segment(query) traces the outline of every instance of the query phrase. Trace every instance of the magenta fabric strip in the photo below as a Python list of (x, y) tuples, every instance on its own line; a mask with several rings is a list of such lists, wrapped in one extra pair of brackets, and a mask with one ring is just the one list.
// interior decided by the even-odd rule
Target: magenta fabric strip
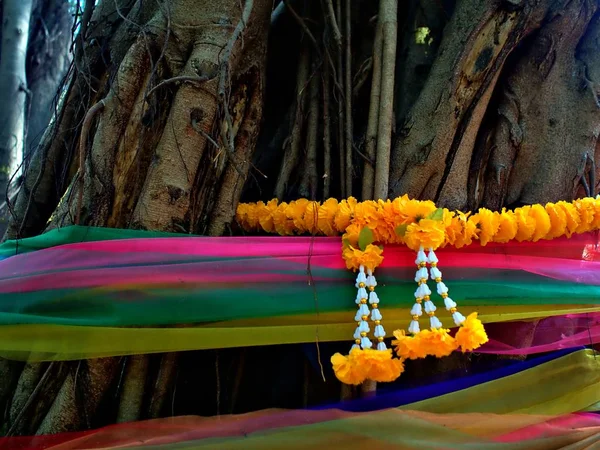
[[(156, 238), (90, 242), (64, 245), (16, 256), (0, 261), (0, 292), (23, 292), (47, 289), (91, 287), (105, 285), (126, 285), (135, 284), (155, 285), (178, 283), (241, 283), (263, 279), (266, 274), (277, 273), (279, 262), (295, 263), (300, 271), (310, 263), (314, 267), (345, 271), (338, 238), (272, 237), (190, 238)], [(468, 278), (468, 269), (501, 270), (521, 271), (556, 280), (589, 285), (600, 285), (600, 256), (597, 232), (570, 238), (532, 243), (516, 243), (489, 245), (485, 247), (474, 245), (464, 249), (442, 249), (437, 252), (440, 259), (440, 268), (464, 268)], [(387, 245), (385, 249), (383, 268), (401, 269), (399, 276), (411, 278), (414, 267), (414, 254), (404, 246)], [(237, 260), (244, 268), (243, 273), (225, 272), (218, 262)], [(278, 283), (299, 280), (295, 275), (277, 275)], [(69, 276), (59, 275), (67, 271)]]
[(513, 355), (530, 355), (587, 345), (600, 344), (600, 313), (587, 313), (583, 314), (550, 317), (532, 322), (510, 322), (485, 324), (490, 341), (476, 351), (482, 353)]

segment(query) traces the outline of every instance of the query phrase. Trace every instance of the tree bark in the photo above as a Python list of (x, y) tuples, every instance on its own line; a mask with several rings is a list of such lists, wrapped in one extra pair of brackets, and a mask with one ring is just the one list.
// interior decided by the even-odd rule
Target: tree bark
[[(294, 198), (300, 193), (320, 200), (326, 193), (339, 197), (360, 190), (365, 198), (402, 195), (433, 199), (450, 208), (494, 207), (569, 198), (582, 194), (582, 179), (600, 180), (589, 173), (598, 159), (600, 56), (596, 49), (600, 36), (598, 4), (591, 0), (457, 1), (454, 8), (427, 1), (399, 5), (400, 13), (377, 18), (383, 25), (378, 32), (391, 36), (395, 18), (409, 12), (406, 30), (398, 35), (399, 56), (394, 71), (392, 41), (369, 42), (376, 6), (367, 1), (324, 1), (322, 17), (288, 17), (289, 7), (281, 10), (279, 31), (273, 40), (287, 42), (303, 33), (306, 38), (286, 61), (301, 60), (300, 66), (266, 58), (272, 3), (268, 0), (213, 2), (200, 9), (190, 0), (164, 1), (120, 0), (100, 2), (86, 11), (64, 95), (29, 166), (7, 234), (11, 238), (32, 236), (46, 229), (73, 223), (218, 235), (236, 233), (233, 216), (240, 198), (269, 200), (274, 189), (279, 199)], [(250, 364), (236, 376), (186, 366), (207, 354), (171, 354), (48, 364), (17, 364), (1, 361), (0, 401), (8, 403), (4, 433), (50, 433), (182, 412), (214, 414), (222, 399), (244, 411), (286, 402), (274, 385), (266, 397), (258, 394), (250, 374), (257, 369)], [(470, 359), (458, 354), (442, 361), (410, 363), (415, 374), (469, 367)], [(377, 190), (374, 172), (359, 173), (361, 147), (355, 136), (366, 131), (366, 158), (391, 162), (389, 176), (380, 170)], [(361, 56), (376, 47), (371, 84)], [(269, 169), (252, 179), (252, 162), (262, 158), (275, 160), (261, 166)], [(266, 63), (277, 76), (269, 82), (270, 94), (265, 94)], [(269, 361), (282, 365), (277, 355), (287, 349), (269, 348)], [(296, 388), (299, 394), (313, 391), (304, 377)], [(193, 407), (177, 409), (183, 395), (194, 399)], [(321, 190), (320, 177), (340, 176)], [(417, 42), (416, 28), (430, 28), (427, 35)], [(227, 367), (227, 352), (219, 352), (221, 367)], [(263, 106), (264, 98), (278, 104), (278, 109)], [(328, 399), (339, 394), (339, 385), (322, 383), (336, 391)], [(231, 357), (229, 363), (232, 368), (240, 358)], [(331, 124), (328, 110), (336, 110)], [(192, 373), (194, 380), (179, 381)], [(384, 148), (393, 136), (392, 149)]]
[[(104, 26), (92, 27), (75, 57), (75, 71), (63, 107), (39, 153), (34, 159), (16, 205), (17, 213), (7, 233), (12, 237), (34, 234), (49, 222), (49, 228), (75, 223), (79, 217), (82, 224), (186, 232), (209, 231), (218, 235), (232, 219), (256, 143), (261, 117), (266, 47), (271, 1), (247, 1), (241, 10), (237, 0), (211, 3), (210, 7), (194, 8), (184, 0), (173, 0), (163, 9), (143, 2), (120, 2), (100, 2), (90, 21)], [(37, 433), (51, 433), (89, 427), (109, 389), (115, 385), (119, 364), (117, 357), (81, 362), (78, 370), (71, 370), (38, 429)], [(119, 420), (131, 420), (142, 416), (140, 393), (149, 368), (146, 356), (138, 356), (129, 363), (123, 381), (118, 416)], [(110, 55), (95, 52), (91, 39), (109, 42)], [(137, 38), (125, 38), (131, 22), (145, 24)], [(154, 410), (164, 404), (164, 393), (158, 392)], [(89, 123), (89, 130), (79, 137), (80, 122)], [(104, 105), (92, 116), (89, 111), (100, 101)], [(216, 17), (227, 18), (228, 24), (213, 24)], [(80, 185), (84, 188), (80, 207), (78, 199)], [(93, 83), (95, 93), (91, 95), (86, 83)], [(13, 400), (16, 405), (31, 389)], [(75, 171), (81, 165), (79, 154), (83, 155), (83, 171)], [(48, 192), (38, 192), (44, 185), (52, 186)], [(235, 148), (228, 148), (230, 138)], [(73, 147), (80, 139), (82, 146)]]
[(597, 17), (589, 24), (598, 7), (595, 1), (571, 2), (566, 9), (552, 13), (549, 23), (527, 42), (521, 56), (514, 61), (508, 76), (502, 79), (498, 108), (488, 116), (490, 133), (483, 136), (471, 161), (472, 173), (469, 189), (472, 204), (483, 204), (496, 210), (505, 204), (532, 203), (542, 199), (552, 202), (576, 196), (582, 176), (586, 170), (587, 157), (597, 160), (595, 153), (600, 124), (596, 94), (600, 81), (600, 60), (593, 50), (600, 36), (599, 21)]
[(4, 0), (2, 7), (2, 41), (0, 53), (0, 101), (6, 107), (0, 108), (0, 195), (5, 198), (9, 183), (12, 176), (19, 176), (23, 156), (26, 120), (28, 91), (26, 73), (26, 59), (30, 17), (32, 8), (32, 0)]
[[(25, 147), (25, 155), (30, 156), (40, 142), (43, 134), (55, 110), (59, 87), (63, 81), (70, 64), (69, 47), (71, 43), (71, 32), (72, 22), (68, 0), (38, 0), (31, 15), (31, 26), (27, 54), (27, 82), (30, 93), (30, 100)], [(24, 159), (24, 170), (26, 170), (27, 158)]]
[(430, 198), (451, 209), (463, 209), (467, 204), (467, 185), (469, 161), (479, 127), (501, 70), (508, 56), (524, 37), (540, 26), (549, 8), (548, 1), (538, 2), (524, 2), (518, 10), (508, 10), (502, 2), (481, 2), (474, 0), (460, 0), (444, 34), (436, 59), (423, 90), (412, 109), (399, 135), (392, 161), (390, 192), (391, 197), (406, 193), (417, 198)]

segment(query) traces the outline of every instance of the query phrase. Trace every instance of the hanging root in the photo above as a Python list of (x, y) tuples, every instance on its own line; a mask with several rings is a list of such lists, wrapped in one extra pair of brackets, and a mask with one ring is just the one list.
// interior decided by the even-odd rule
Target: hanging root
[(315, 200), (316, 198), (318, 185), (317, 162), (317, 143), (319, 111), (319, 82), (320, 74), (317, 72), (312, 75), (310, 83), (310, 92), (309, 115), (307, 124), (306, 155), (304, 162), (304, 170), (302, 180), (298, 191), (299, 195), (308, 198)]
[(101, 100), (91, 107), (86, 114), (83, 123), (79, 143), (79, 170), (78, 174), (79, 178), (77, 212), (75, 218), (75, 224), (79, 226), (81, 215), (81, 211), (83, 204), (84, 181), (85, 177), (85, 162), (87, 142), (92, 122), (96, 114), (103, 110), (105, 105), (105, 100)]
[[(338, 107), (338, 148), (339, 156), (340, 190), (340, 194), (343, 198), (347, 197), (346, 184), (346, 174), (345, 139), (345, 124), (344, 111), (343, 90), (337, 91), (333, 90), (337, 93), (336, 99)], [(342, 48), (339, 48), (336, 54), (336, 82), (338, 86), (343, 86), (343, 55)], [(337, 23), (341, 23), (342, 17), (342, 13), (341, 2), (344, 0), (336, 0), (336, 17)]]
[(337, 22), (332, 0), (325, 0), (327, 7), (327, 11), (334, 39), (337, 45), (338, 49), (340, 49), (342, 44), (342, 36)]
[(249, 96), (243, 115), (240, 119), (241, 123), (237, 132), (236, 137), (234, 158), (230, 158), (221, 181), (218, 195), (211, 213), (208, 229), (208, 234), (212, 236), (222, 236), (235, 216), (235, 211), (250, 169), (252, 153), (256, 145), (260, 127), (260, 119), (262, 115), (263, 84), (264, 76), (262, 69), (254, 67), (243, 77), (248, 80)]
[(5, 435), (13, 435), (34, 434), (53, 402), (69, 370), (69, 363), (53, 363), (26, 364), (22, 372), (15, 390), (12, 403), (9, 410), (9, 414), (5, 429)]
[(300, 154), (305, 105), (305, 90), (307, 85), (308, 75), (310, 64), (310, 56), (307, 47), (303, 46), (300, 56), (297, 73), (296, 92), (296, 107), (293, 124), (288, 146), (285, 153), (276, 186), (274, 194), (276, 198), (283, 199), (287, 191), (291, 175), (297, 164)]
[[(178, 353), (167, 353), (162, 355), (156, 380), (154, 386), (147, 416), (151, 419), (161, 417), (173, 388), (177, 371), (177, 364), (179, 357)], [(175, 415), (172, 410), (169, 415)]]
[(345, 83), (344, 87), (345, 103), (345, 114), (344, 118), (345, 128), (344, 138), (345, 146), (345, 178), (346, 196), (352, 196), (353, 152), (353, 131), (352, 108), (352, 63), (351, 40), (351, 0), (346, 0), (345, 7), (346, 44), (345, 47)]
[[(324, 64), (323, 83), (322, 87), (323, 91), (323, 144), (324, 148), (323, 152), (324, 156), (323, 185), (323, 198), (326, 199), (330, 197), (331, 175), (331, 131), (330, 108), (330, 69), (328, 64)], [(331, 5), (331, 0), (328, 1)]]
[(146, 355), (134, 355), (127, 358), (125, 375), (122, 388), (116, 422), (120, 423), (136, 421), (141, 419), (145, 388), (148, 371), (149, 357)]
[(397, 0), (382, 0), (380, 5), (379, 20), (381, 24), (382, 42), (381, 90), (376, 152), (376, 160), (375, 183), (373, 195), (374, 199), (386, 199), (388, 195), (392, 130), (393, 124), (393, 112), (394, 84), (397, 38)]
[(48, 412), (38, 429), (36, 434), (53, 434), (63, 432), (79, 430), (91, 427), (91, 421), (114, 378), (119, 368), (119, 358), (103, 358), (83, 361), (69, 372)]
[[(372, 80), (369, 109), (366, 137), (365, 153), (366, 159), (363, 171), (362, 196), (362, 200), (370, 200), (374, 198), (375, 175), (375, 166), (377, 135), (379, 116), (381, 93), (381, 77), (382, 47), (383, 47), (381, 22), (379, 21), (377, 25), (373, 50), (373, 63)], [(380, 1), (384, 4), (384, 0)]]
[[(4, 428), (5, 422), (10, 419), (8, 415), (9, 411), (10, 403), (14, 394), (15, 387), (18, 381), (20, 373), (22, 372), (23, 364), (19, 362), (0, 358), (0, 426)], [(0, 434), (5, 434), (5, 428), (3, 433)]]

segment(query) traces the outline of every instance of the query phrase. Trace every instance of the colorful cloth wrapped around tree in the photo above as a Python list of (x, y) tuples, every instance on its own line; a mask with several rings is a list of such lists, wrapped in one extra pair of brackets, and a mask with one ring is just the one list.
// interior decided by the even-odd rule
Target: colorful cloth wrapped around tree
[[(488, 432), (463, 435), (459, 419), (451, 423), (449, 414), (561, 415), (595, 410), (600, 399), (595, 352), (576, 348), (600, 342), (600, 255), (599, 250), (600, 200), (592, 199), (494, 213), (482, 210), (474, 214), (451, 213), (428, 202), (415, 202), (402, 198), (392, 202), (307, 202), (240, 205), (238, 219), (245, 230), (300, 235), (284, 237), (256, 236), (217, 238), (72, 226), (0, 246), (0, 276), (0, 357), (28, 361), (57, 361), (190, 350), (301, 343), (345, 341), (352, 335), (355, 341), (348, 355), (337, 353), (331, 357), (333, 373), (344, 383), (360, 384), (366, 380), (394, 382), (405, 369), (406, 360), (430, 356), (443, 357), (454, 351), (517, 355), (550, 354), (530, 361), (509, 363), (500, 368), (420, 388), (380, 389), (378, 397), (304, 411), (306, 430), (325, 446), (352, 420), (413, 421), (415, 429), (433, 430), (440, 424), (456, 423), (457, 442), (443, 440), (451, 447), (469, 442), (482, 448), (519, 436), (537, 446), (551, 442), (538, 436), (541, 425), (588, 416), (543, 417), (529, 430), (507, 425)], [(182, 423), (190, 432), (146, 435), (144, 444), (199, 448), (217, 443), (233, 449), (238, 441), (234, 430), (225, 435), (211, 425), (200, 433), (201, 423), (175, 418), (154, 425)], [(255, 428), (247, 448), (270, 448), (272, 436), (292, 436), (301, 428), (293, 413), (275, 413), (280, 425)], [(109, 430), (51, 438), (42, 445), (64, 448), (94, 448), (97, 437), (105, 448), (122, 444)], [(405, 449), (423, 442), (407, 436), (389, 443)], [(564, 429), (556, 429), (555, 442), (580, 442)], [(484, 420), (517, 424), (510, 416), (486, 416)], [(416, 421), (412, 411), (440, 414), (427, 416), (428, 424)], [(134, 434), (141, 424), (123, 425), (119, 432)], [(387, 408), (409, 411), (387, 416)], [(426, 325), (419, 321), (423, 315), (430, 316)], [(442, 301), (435, 306), (433, 290)], [(244, 419), (232, 416), (231, 424)]]

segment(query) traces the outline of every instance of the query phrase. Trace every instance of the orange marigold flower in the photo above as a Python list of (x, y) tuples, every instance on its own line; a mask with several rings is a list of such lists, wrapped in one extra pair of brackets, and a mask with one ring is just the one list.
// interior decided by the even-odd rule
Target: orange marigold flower
[(550, 219), (550, 230), (547, 235), (548, 238), (556, 238), (565, 235), (567, 227), (567, 221), (566, 214), (565, 210), (561, 207), (553, 203), (549, 203), (545, 205), (545, 209)]
[(449, 334), (449, 330), (441, 328), (439, 329), (423, 330), (418, 334), (421, 346), (427, 355), (431, 355), (439, 358), (444, 357), (449, 355), (459, 347), (455, 339)]
[(334, 219), (338, 209), (338, 201), (334, 198), (330, 198), (323, 203), (319, 208), (318, 215), (318, 228), (324, 235), (329, 236), (334, 236), (338, 235), (338, 231), (336, 230), (335, 225)]
[(406, 214), (406, 205), (410, 200), (406, 194), (401, 197), (395, 199), (390, 202), (390, 208), (391, 214), (394, 219), (394, 226), (398, 226), (399, 224), (409, 223), (410, 220)]
[(515, 238), (518, 230), (518, 225), (515, 217), (513, 211), (507, 211), (504, 207), (499, 215), (499, 226), (498, 231), (494, 237), (494, 242), (502, 243), (506, 243)]
[(336, 376), (339, 380), (346, 384), (353, 385), (360, 385), (366, 378), (366, 370), (367, 368), (356, 363), (357, 352), (363, 351), (359, 349), (353, 349), (347, 357), (338, 353), (334, 354), (331, 358), (331, 362)]
[(461, 349), (463, 353), (467, 351), (471, 351), (478, 348), (489, 340), (482, 323), (477, 317), (477, 313), (475, 312), (469, 315), (460, 327), (456, 334), (455, 338), (458, 345)]
[(289, 203), (286, 209), (286, 214), (288, 218), (292, 220), (296, 228), (296, 233), (299, 234), (306, 232), (306, 229), (304, 223), (304, 215), (307, 207), (309, 203), (309, 201), (305, 199), (299, 199)]
[(290, 235), (294, 235), (295, 226), (294, 221), (287, 216), (287, 212), (288, 204), (285, 202), (283, 202), (278, 205), (277, 209), (273, 213), (273, 221), (275, 230), (278, 234), (283, 236)]
[(349, 244), (355, 247), (358, 247), (358, 241), (360, 233), (362, 229), (361, 225), (353, 223), (347, 227), (346, 231), (342, 237), (343, 242), (349, 242)]
[(546, 237), (551, 229), (551, 223), (550, 218), (543, 205), (535, 204), (530, 207), (529, 214), (535, 221), (536, 223), (535, 231), (532, 237), (532, 241), (535, 242)]
[(575, 231), (575, 232), (580, 234), (590, 231), (595, 228), (595, 214), (596, 210), (595, 205), (595, 199), (591, 198), (585, 198), (574, 201), (574, 205), (578, 212), (581, 220), (579, 225)]
[(515, 218), (517, 223), (518, 229), (515, 239), (520, 242), (529, 240), (533, 237), (536, 230), (536, 220), (528, 214), (531, 208), (530, 206), (525, 206), (520, 208), (516, 208), (514, 211)]
[(246, 219), (250, 230), (258, 230), (260, 225), (259, 220), (260, 217), (258, 211), (265, 206), (264, 202), (260, 201), (250, 206), (247, 214)]
[(358, 202), (354, 197), (350, 197), (346, 200), (341, 200), (338, 205), (338, 210), (335, 216), (335, 220), (334, 221), (336, 229), (340, 232), (344, 232), (348, 226), (349, 226), (354, 214), (354, 209)]
[(317, 227), (318, 219), (318, 214), (320, 205), (319, 202), (311, 201), (307, 204), (303, 217), (304, 227), (306, 231), (312, 234), (318, 233), (318, 225)]
[(462, 230), (460, 234), (456, 236), (455, 240), (453, 245), (457, 248), (460, 248), (467, 245), (472, 245), (473, 239), (477, 237), (477, 223), (473, 221), (469, 220), (470, 213), (464, 213), (457, 210), (456, 215), (453, 219), (457, 221), (461, 224)]
[(241, 203), (236, 210), (236, 221), (244, 230), (248, 232), (252, 231), (248, 223), (247, 217), (251, 207), (251, 205), (247, 203)]
[(455, 213), (445, 208), (443, 210), (443, 217), (442, 222), (444, 226), (445, 230), (446, 239), (443, 246), (448, 245), (454, 245), (458, 237), (462, 234), (463, 226), (460, 220), (455, 214)]
[(414, 251), (418, 251), (421, 246), (427, 249), (436, 249), (445, 242), (445, 231), (443, 222), (429, 219), (422, 219), (417, 223), (411, 223), (407, 228), (404, 238), (406, 245)]
[(597, 197), (593, 199), (594, 209), (594, 217), (593, 228), (595, 229), (599, 229), (600, 227), (600, 197)]
[(274, 229), (275, 231), (273, 216), (274, 211), (277, 209), (278, 203), (278, 199), (274, 199), (270, 201), (265, 205), (258, 210), (258, 217), (259, 223), (263, 230), (268, 233), (273, 233)]
[(482, 246), (486, 246), (488, 242), (492, 241), (499, 229), (500, 223), (500, 218), (497, 212), (493, 212), (485, 208), (481, 208), (478, 212), (470, 218), (476, 223), (479, 231), (479, 240)]
[(372, 244), (369, 244), (364, 251), (350, 246), (344, 247), (342, 256), (346, 263), (347, 268), (350, 270), (358, 270), (362, 264), (367, 269), (373, 270), (381, 264), (383, 260), (382, 254), (383, 250), (379, 247)]
[(402, 203), (402, 208), (400, 215), (405, 219), (401, 222), (408, 224), (413, 223), (417, 223), (426, 218), (437, 209), (435, 203), (431, 201), (408, 200)]
[(379, 217), (378, 212), (378, 206), (376, 202), (372, 201), (364, 201), (355, 205), (354, 212), (354, 216), (353, 223), (357, 223), (364, 227), (368, 226), (373, 229)]
[(556, 202), (556, 206), (561, 208), (565, 211), (566, 225), (566, 229), (565, 234), (570, 238), (574, 232), (575, 233), (580, 224), (581, 220), (580, 214), (575, 206), (571, 203), (563, 201)]
[(376, 241), (390, 243), (398, 243), (402, 242), (402, 238), (396, 234), (395, 229), (397, 225), (396, 222), (397, 219), (394, 213), (394, 209), (391, 200), (378, 200), (377, 204), (378, 208), (377, 212), (378, 218), (373, 230), (376, 238)]
[(379, 382), (391, 382), (397, 379), (404, 370), (403, 360), (397, 359), (393, 359), (392, 354), (392, 350), (388, 349), (383, 351), (371, 349), (364, 349), (360, 352), (356, 352), (356, 363), (366, 368), (366, 378)]
[(414, 336), (406, 335), (405, 330), (395, 330), (393, 333), (396, 339), (392, 341), (392, 345), (395, 347), (395, 351), (398, 356), (405, 359), (418, 359), (427, 357), (427, 353), (419, 338), (420, 333)]

